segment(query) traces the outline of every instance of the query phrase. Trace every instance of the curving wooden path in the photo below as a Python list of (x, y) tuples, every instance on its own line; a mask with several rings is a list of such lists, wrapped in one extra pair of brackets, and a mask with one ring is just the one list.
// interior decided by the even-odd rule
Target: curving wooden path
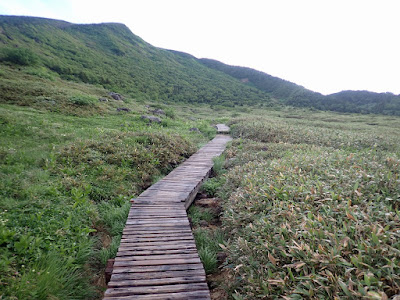
[(111, 277), (104, 298), (108, 300), (144, 299), (200, 299), (210, 299), (209, 289), (206, 282), (205, 271), (198, 255), (195, 243), (187, 216), (186, 211), (194, 199), (202, 183), (210, 174), (213, 164), (212, 159), (223, 152), (230, 137), (225, 135), (217, 135), (214, 139), (161, 180), (146, 190), (133, 201), (122, 237), (121, 243), (114, 263)]

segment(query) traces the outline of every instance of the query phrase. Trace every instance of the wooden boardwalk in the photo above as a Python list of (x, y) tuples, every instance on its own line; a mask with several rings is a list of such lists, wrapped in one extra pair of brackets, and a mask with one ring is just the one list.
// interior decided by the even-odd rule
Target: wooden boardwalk
[(208, 176), (211, 171), (213, 164), (212, 158), (218, 156), (224, 151), (226, 144), (231, 138), (226, 135), (217, 135), (214, 139), (161, 180), (146, 190), (133, 201), (123, 233), (121, 243), (114, 264), (110, 282), (103, 298), (109, 300), (144, 299), (158, 299), (162, 300), (173, 299), (210, 299), (210, 296), (203, 267), (198, 254), (187, 216), (186, 211), (194, 199), (202, 183)]
[(223, 134), (228, 134), (230, 132), (230, 128), (227, 125), (223, 124), (216, 124), (215, 127), (217, 128), (217, 132)]

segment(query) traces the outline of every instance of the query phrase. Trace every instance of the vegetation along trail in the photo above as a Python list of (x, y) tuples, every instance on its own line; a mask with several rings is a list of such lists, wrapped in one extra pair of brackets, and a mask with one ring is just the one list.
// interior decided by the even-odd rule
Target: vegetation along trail
[[(185, 251), (180, 260), (196, 260), (196, 276), (183, 277), (179, 280), (194, 280), (204, 267), (212, 299), (400, 299), (400, 95), (360, 91), (347, 91), (324, 96), (287, 81), (247, 68), (228, 66), (213, 60), (196, 58), (189, 54), (157, 48), (147, 43), (122, 24), (74, 24), (62, 21), (30, 17), (0, 16), (0, 299), (102, 299), (107, 288), (104, 270), (108, 260), (116, 257), (120, 243), (130, 253), (138, 250), (121, 236), (129, 232), (140, 245), (161, 234), (154, 232), (148, 237), (137, 237), (142, 231), (124, 230), (127, 219), (135, 216), (129, 200), (142, 194), (138, 205), (166, 175), (173, 172), (183, 180), (191, 177), (173, 170), (216, 137), (215, 124), (228, 124), (233, 139), (221, 156), (213, 160), (214, 166), (210, 178), (203, 182), (199, 195), (188, 211), (197, 250), (190, 243)], [(178, 223), (186, 226), (180, 233), (183, 241), (193, 234), (187, 229), (186, 212), (182, 207), (174, 211)], [(182, 183), (175, 183), (174, 188), (164, 187), (163, 196), (170, 192), (182, 196), (174, 190)], [(127, 264), (122, 256), (118, 256), (115, 264)], [(162, 239), (177, 236), (175, 232), (167, 232)], [(135, 218), (128, 221), (134, 228), (139, 221)], [(195, 178), (202, 167), (196, 167), (192, 171)], [(168, 218), (168, 209), (157, 210)], [(132, 279), (138, 275), (134, 272), (127, 272)], [(159, 251), (158, 245), (148, 252)], [(143, 264), (139, 259), (130, 264)], [(142, 278), (142, 285), (151, 283)], [(152, 213), (144, 207), (141, 212)]]
[(274, 298), (297, 299), (307, 298), (324, 299), (343, 298), (398, 299), (400, 292), (400, 176), (399, 119), (379, 116), (341, 115), (293, 111), (269, 112), (262, 116), (236, 118), (230, 122), (234, 142), (225, 153), (227, 159), (224, 173), (212, 181), (218, 185), (216, 193), (222, 200), (222, 229), (226, 235), (224, 248), (228, 257), (222, 269), (227, 271), (226, 280), (219, 283), (236, 299)]

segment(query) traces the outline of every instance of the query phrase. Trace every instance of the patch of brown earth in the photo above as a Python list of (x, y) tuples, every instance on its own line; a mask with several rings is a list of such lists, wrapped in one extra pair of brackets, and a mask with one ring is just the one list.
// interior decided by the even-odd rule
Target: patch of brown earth
[(207, 275), (207, 281), (210, 288), (211, 299), (214, 300), (227, 300), (229, 295), (227, 291), (226, 291), (228, 284), (229, 280), (232, 280), (233, 278), (230, 271), (226, 270), (227, 269), (223, 269), (217, 273)]

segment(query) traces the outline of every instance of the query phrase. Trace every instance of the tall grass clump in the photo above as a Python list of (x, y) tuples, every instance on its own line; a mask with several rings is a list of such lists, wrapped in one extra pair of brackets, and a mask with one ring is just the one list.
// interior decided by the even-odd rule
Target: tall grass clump
[(219, 230), (213, 230), (209, 228), (203, 228), (199, 227), (194, 230), (194, 236), (199, 255), (202, 262), (205, 270), (207, 274), (215, 272), (218, 266), (217, 255), (222, 250), (220, 245), (224, 245), (225, 241), (225, 237), (223, 233)]
[(400, 165), (398, 128), (378, 127), (372, 130), (365, 124), (325, 123), (311, 119), (295, 120), (264, 118), (234, 120), (233, 134), (241, 139), (236, 140), (226, 154), (230, 161), (225, 185), (222, 189), (230, 191), (224, 205), (223, 227), (232, 235), (228, 244), (229, 260), (238, 279), (232, 286), (236, 291), (235, 297), (246, 299), (281, 297), (287, 299), (311, 298), (316, 299), (351, 298), (387, 299), (400, 293), (400, 241), (399, 237), (400, 219)]

